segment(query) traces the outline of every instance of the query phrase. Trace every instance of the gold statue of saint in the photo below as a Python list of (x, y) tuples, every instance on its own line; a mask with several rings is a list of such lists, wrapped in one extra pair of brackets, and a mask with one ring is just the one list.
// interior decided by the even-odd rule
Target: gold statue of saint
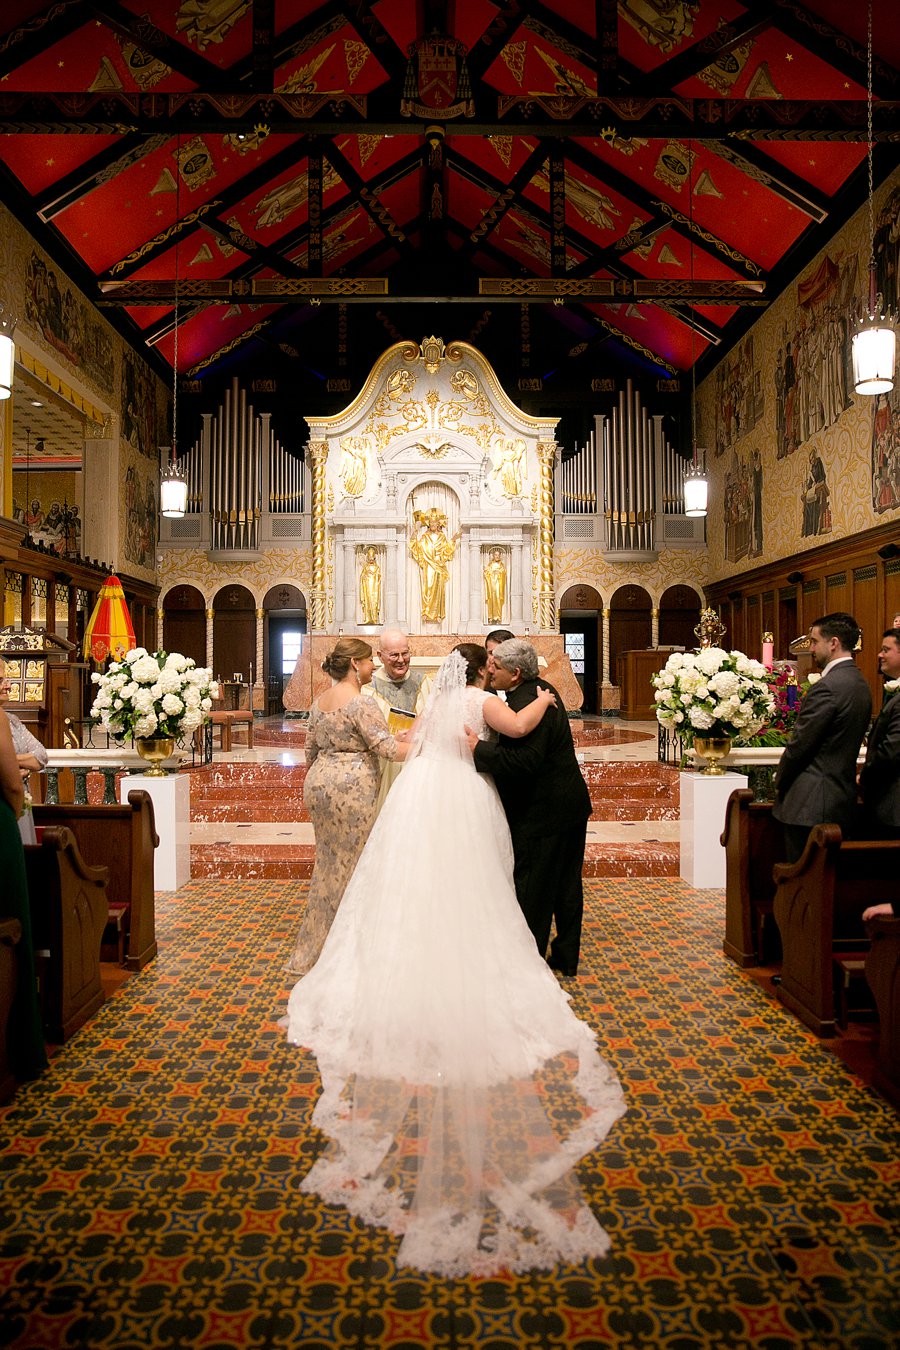
[(502, 558), (502, 553), (499, 548), (491, 549), (489, 561), (483, 570), (488, 624), (500, 624), (503, 619), (503, 609), (505, 601), (507, 580), (506, 568)]
[(429, 622), (441, 622), (445, 618), (446, 606), (446, 588), (449, 577), (448, 564), (453, 557), (461, 531), (457, 531), (452, 539), (448, 539), (445, 530), (446, 516), (433, 506), (428, 512), (414, 512), (415, 529), (419, 531), (410, 542), (409, 552), (420, 568), (421, 600), (422, 619)]
[(361, 567), (359, 588), (363, 625), (378, 625), (381, 621), (380, 617), (382, 589), (382, 574), (375, 548), (367, 547), (365, 554), (365, 561)]
[(346, 496), (353, 498), (360, 496), (365, 491), (367, 479), (366, 445), (363, 437), (350, 436), (342, 438), (341, 447), (340, 475)]
[(525, 441), (520, 438), (511, 438), (503, 441), (499, 447), (493, 473), (498, 479), (506, 496), (512, 498), (522, 495), (524, 483), (525, 465)]

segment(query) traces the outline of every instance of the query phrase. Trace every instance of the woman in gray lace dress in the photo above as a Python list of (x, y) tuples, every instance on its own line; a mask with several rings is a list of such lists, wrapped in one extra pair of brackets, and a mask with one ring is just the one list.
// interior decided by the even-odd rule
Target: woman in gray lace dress
[(378, 758), (396, 760), (405, 758), (408, 746), (392, 737), (375, 700), (360, 691), (371, 681), (374, 665), (371, 646), (356, 638), (341, 638), (322, 663), (322, 668), (337, 683), (315, 700), (311, 709), (306, 745), (307, 772), (303, 797), (315, 829), (316, 857), (307, 906), (287, 971), (303, 976), (316, 963), (344, 891), (374, 822), (379, 779)]

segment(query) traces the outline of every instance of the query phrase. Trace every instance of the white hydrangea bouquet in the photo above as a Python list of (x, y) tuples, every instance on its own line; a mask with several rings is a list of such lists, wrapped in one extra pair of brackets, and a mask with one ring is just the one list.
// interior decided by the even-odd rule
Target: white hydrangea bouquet
[(651, 678), (655, 687), (656, 715), (658, 722), (681, 737), (686, 746), (692, 746), (695, 737), (729, 738), (739, 743), (756, 735), (769, 721), (775, 706), (775, 698), (769, 683), (769, 672), (765, 666), (738, 651), (729, 652), (711, 645), (694, 653), (672, 653), (663, 670)]
[(200, 726), (211, 707), (210, 689), (211, 669), (196, 666), (194, 660), (177, 653), (149, 652), (140, 646), (127, 652), (121, 661), (111, 663), (105, 673), (92, 673), (92, 681), (99, 686), (92, 708), (92, 714), (116, 740), (131, 734), (135, 739), (156, 738), (182, 738)]

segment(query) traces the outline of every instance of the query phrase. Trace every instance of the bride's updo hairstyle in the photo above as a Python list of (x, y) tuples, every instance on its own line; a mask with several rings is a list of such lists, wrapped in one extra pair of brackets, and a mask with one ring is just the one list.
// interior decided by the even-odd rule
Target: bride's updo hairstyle
[(352, 661), (367, 660), (372, 658), (372, 648), (368, 643), (356, 638), (340, 638), (333, 649), (326, 656), (321, 665), (322, 670), (333, 680), (341, 680), (347, 675)]
[(487, 664), (488, 656), (485, 647), (472, 643), (462, 643), (454, 647), (453, 651), (460, 653), (466, 663), (466, 686), (473, 685), (479, 673)]

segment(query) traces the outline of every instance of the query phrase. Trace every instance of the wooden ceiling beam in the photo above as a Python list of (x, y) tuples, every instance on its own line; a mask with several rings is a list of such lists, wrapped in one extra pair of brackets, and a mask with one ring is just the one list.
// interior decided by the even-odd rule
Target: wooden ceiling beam
[(47, 223), (94, 191), (166, 144), (169, 138), (166, 134), (149, 137), (132, 134), (121, 138), (114, 144), (97, 153), (77, 168), (59, 178), (53, 185), (33, 197), (34, 209), (41, 220)]
[[(0, 134), (156, 134), (166, 130), (170, 135), (225, 134), (265, 126), (271, 134), (336, 136), (349, 133), (399, 136), (424, 135), (424, 122), (397, 118), (394, 94), (380, 90), (369, 96), (323, 93), (259, 93), (202, 90), (186, 93), (129, 93), (114, 90), (95, 93), (0, 91)], [(457, 119), (446, 123), (447, 136), (538, 135), (544, 138), (591, 138), (599, 134), (667, 140), (674, 137), (714, 142), (736, 136), (751, 139), (866, 142), (867, 136), (866, 100), (789, 100), (650, 97), (581, 97), (534, 95), (498, 98), (498, 113), (494, 118)], [(900, 101), (884, 101), (873, 104), (874, 140), (900, 143)]]
[[(441, 294), (441, 301), (454, 304), (474, 304), (488, 298), (493, 303), (549, 304), (569, 301), (611, 304), (673, 302), (729, 306), (766, 303), (763, 283), (647, 278), (483, 277), (478, 280), (478, 292)], [(302, 297), (315, 297), (323, 301), (370, 303), (388, 297), (393, 304), (422, 303), (437, 297), (410, 291), (391, 294), (387, 277), (340, 276), (322, 277), (308, 276), (233, 279), (178, 278), (177, 289), (178, 305), (202, 302), (208, 304), (279, 304)], [(102, 307), (156, 306), (176, 303), (175, 278), (149, 280), (107, 281), (99, 285)]]

